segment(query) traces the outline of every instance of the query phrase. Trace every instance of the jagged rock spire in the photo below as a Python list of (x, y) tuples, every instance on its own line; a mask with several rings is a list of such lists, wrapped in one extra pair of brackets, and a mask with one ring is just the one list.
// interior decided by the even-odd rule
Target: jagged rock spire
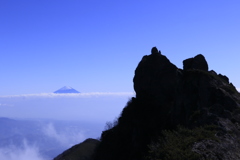
[[(135, 75), (133, 80), (134, 84), (134, 89), (136, 93), (137, 96), (142, 96), (147, 94), (150, 95), (156, 95), (161, 96), (158, 94), (162, 94), (162, 97), (165, 97), (172, 92), (172, 87), (173, 89), (176, 84), (176, 77), (177, 67), (169, 61), (167, 57), (163, 55), (161, 55), (157, 48), (153, 47), (151, 51), (151, 54), (149, 55), (144, 56), (138, 65), (135, 71)], [(169, 83), (165, 83), (166, 80)]]
[(159, 55), (160, 54), (161, 56), (161, 51), (160, 50), (158, 51), (157, 47), (153, 47), (151, 50), (151, 54), (154, 55)]

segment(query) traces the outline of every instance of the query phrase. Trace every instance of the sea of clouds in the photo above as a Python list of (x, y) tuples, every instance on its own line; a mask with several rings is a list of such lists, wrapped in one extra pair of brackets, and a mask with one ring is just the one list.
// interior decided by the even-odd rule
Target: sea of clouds
[[(59, 154), (70, 147), (83, 141), (87, 138), (97, 138), (101, 132), (103, 127), (86, 123), (85, 126), (83, 123), (75, 121), (75, 122), (68, 121), (40, 120), (18, 120), (8, 119), (11, 121), (8, 124), (7, 134), (4, 137), (3, 132), (4, 127), (0, 126), (0, 142), (5, 144), (5, 146), (1, 144), (0, 147), (0, 160), (16, 160), (23, 159), (25, 160), (52, 159)], [(14, 125), (10, 125), (12, 123), (17, 123)], [(0, 123), (4, 123), (1, 120)], [(19, 126), (15, 125), (19, 124)]]
[(131, 97), (135, 94), (131, 92), (114, 92), (116, 93), (108, 92), (103, 93), (99, 92), (95, 92), (93, 93), (88, 93), (66, 94), (58, 94), (50, 93), (36, 94), (16, 95), (4, 96), (0, 96), (0, 111), (1, 109), (0, 117), (26, 118), (38, 118), (74, 120), (95, 121), (105, 121), (111, 119), (113, 119), (120, 114), (121, 111)]
[[(62, 94), (47, 93), (39, 94), (11, 95), (7, 96), (0, 96), (0, 117), (6, 117), (20, 120), (25, 119), (30, 120), (42, 119), (39, 131), (44, 136), (56, 142), (60, 145), (67, 149), (74, 145), (83, 141), (87, 138), (97, 138), (101, 136), (101, 132), (104, 128), (106, 122), (112, 121), (120, 115), (122, 110), (131, 97), (135, 96), (135, 94), (130, 92), (106, 92), (104, 93), (98, 92), (92, 93)], [(35, 144), (34, 140), (24, 139), (21, 146), (9, 145), (4, 147), (0, 147), (0, 160), (48, 160), (53, 158), (44, 156), (41, 151), (41, 146), (36, 142)], [(54, 120), (77, 122), (82, 125), (75, 127), (68, 124), (66, 128), (57, 126)]]

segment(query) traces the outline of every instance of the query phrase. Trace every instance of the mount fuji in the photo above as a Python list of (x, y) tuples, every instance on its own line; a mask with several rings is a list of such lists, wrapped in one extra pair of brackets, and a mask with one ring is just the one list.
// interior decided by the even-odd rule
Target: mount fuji
[(55, 91), (54, 93), (80, 93), (80, 92), (71, 87), (67, 86), (65, 86), (61, 88), (60, 89)]

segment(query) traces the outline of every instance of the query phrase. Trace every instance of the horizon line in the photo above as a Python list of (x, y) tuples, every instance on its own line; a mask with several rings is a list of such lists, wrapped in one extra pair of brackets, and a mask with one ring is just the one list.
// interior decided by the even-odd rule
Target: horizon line
[(6, 98), (23, 97), (81, 97), (98, 96), (126, 96), (128, 95), (135, 96), (136, 93), (134, 91), (132, 92), (86, 92), (82, 93), (84, 92), (76, 93), (43, 93), (27, 94), (10, 95), (0, 95), (0, 98)]

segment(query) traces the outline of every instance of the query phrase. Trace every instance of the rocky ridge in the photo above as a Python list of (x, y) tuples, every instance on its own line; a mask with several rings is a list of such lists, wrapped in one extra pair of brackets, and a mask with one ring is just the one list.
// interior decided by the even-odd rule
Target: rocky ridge
[[(95, 160), (126, 160), (161, 159), (174, 159), (169, 151), (164, 151), (167, 153), (151, 153), (158, 152), (150, 149), (151, 144), (157, 143), (159, 138), (163, 140), (166, 145), (162, 146), (158, 143), (158, 150), (163, 150), (164, 147), (169, 147), (164, 136), (164, 131), (171, 131), (176, 134), (179, 125), (191, 131), (200, 127), (214, 126), (215, 129), (202, 129), (204, 133), (214, 133), (212, 140), (207, 137), (199, 138), (193, 136), (197, 141), (188, 144), (189, 152), (185, 155), (194, 155), (195, 159), (240, 159), (239, 149), (240, 151), (240, 96), (233, 84), (229, 83), (229, 79), (225, 76), (218, 74), (214, 71), (208, 71), (208, 64), (204, 56), (200, 54), (194, 57), (183, 61), (183, 70), (178, 68), (172, 63), (154, 47), (151, 54), (144, 56), (138, 65), (135, 71), (135, 75), (133, 79), (136, 96), (131, 99), (123, 110), (116, 126), (108, 130), (103, 132), (98, 150), (97, 149)], [(179, 156), (182, 153), (176, 153), (179, 154), (177, 159), (192, 159)]]
[(87, 139), (83, 142), (79, 144), (75, 145), (69, 149), (65, 151), (53, 159), (56, 160), (89, 160), (93, 158), (94, 157), (92, 157), (96, 147), (97, 147), (100, 142), (97, 140), (89, 138), (90, 139)]
[(143, 56), (136, 69), (133, 80), (136, 97), (132, 97), (123, 110), (115, 125), (102, 133), (101, 139), (92, 159), (97, 160), (154, 160), (183, 159), (202, 160), (206, 159), (219, 160), (240, 159), (240, 95), (227, 76), (219, 74), (212, 70), (208, 71), (208, 64), (204, 56), (200, 54), (192, 58), (187, 59), (183, 61), (183, 69), (179, 69), (173, 64), (155, 47), (153, 47), (150, 55)]

